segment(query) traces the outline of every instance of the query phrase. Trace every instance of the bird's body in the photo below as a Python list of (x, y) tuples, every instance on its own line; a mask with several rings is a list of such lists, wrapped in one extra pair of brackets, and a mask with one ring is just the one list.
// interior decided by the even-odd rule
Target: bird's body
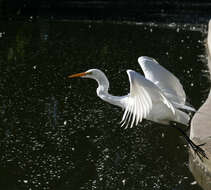
[[(95, 70), (95, 72), (99, 72), (101, 76), (101, 80), (96, 79), (98, 83), (97, 94), (101, 99), (109, 103), (120, 107), (124, 109), (125, 113), (122, 119), (122, 124), (127, 126), (132, 118), (132, 113), (134, 118), (131, 123), (131, 128), (136, 120), (136, 125), (144, 119), (150, 120), (159, 123), (165, 124), (169, 124), (169, 121), (174, 121), (182, 123), (187, 125), (189, 120), (189, 116), (185, 113), (176, 109), (166, 98), (162, 93), (162, 91), (153, 83), (134, 71), (130, 70), (126, 70), (130, 79), (130, 85), (132, 85), (132, 88), (129, 94), (124, 96), (114, 96), (108, 93), (108, 87), (105, 76), (103, 72), (99, 70)], [(139, 82), (141, 82), (143, 87), (139, 89)], [(144, 96), (139, 96), (141, 92)]]
[[(146, 56), (138, 57), (138, 61), (146, 77), (132, 70), (127, 70), (128, 75), (130, 84), (130, 91), (128, 95), (122, 96), (114, 96), (108, 93), (109, 87), (109, 82), (105, 74), (101, 70), (97, 69), (91, 69), (85, 72), (77, 74), (71, 75), (68, 77), (71, 78), (77, 77), (90, 78), (96, 80), (98, 84), (97, 95), (103, 100), (109, 103), (120, 107), (125, 110), (121, 122), (126, 129), (128, 126), (132, 127), (140, 122), (144, 119), (159, 123), (166, 125), (169, 125), (171, 121), (182, 124), (188, 126), (189, 120), (190, 119), (189, 115), (182, 110), (192, 111), (196, 111), (193, 107), (186, 105), (186, 96), (182, 86), (177, 77), (163, 67), (155, 60)], [(183, 131), (179, 128), (175, 127), (181, 132), (187, 141), (196, 153), (200, 156), (207, 158), (205, 153), (199, 146), (195, 145)]]
[(174, 75), (157, 63), (154, 59), (145, 56), (139, 58), (138, 61), (144, 72), (145, 77), (138, 73), (132, 70), (127, 70), (128, 75), (130, 84), (130, 91), (128, 95), (122, 96), (114, 96), (108, 93), (109, 87), (109, 82), (105, 74), (101, 70), (95, 69), (91, 69), (84, 73), (83, 77), (95, 79), (98, 83), (97, 94), (101, 99), (111, 104), (121, 107), (125, 110), (122, 120), (122, 125), (133, 127), (134, 123), (136, 125), (144, 119), (150, 120), (159, 123), (167, 125), (170, 121), (174, 121), (188, 126), (189, 119), (189, 115), (183, 111), (179, 110), (180, 108), (189, 110), (194, 111), (192, 107), (185, 105), (186, 97), (185, 93), (182, 86), (179, 81)]

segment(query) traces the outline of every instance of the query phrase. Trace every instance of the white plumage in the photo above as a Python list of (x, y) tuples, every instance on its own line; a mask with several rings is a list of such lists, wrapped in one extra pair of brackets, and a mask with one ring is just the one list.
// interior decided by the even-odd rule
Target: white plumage
[[(130, 91), (128, 95), (122, 96), (114, 96), (108, 93), (109, 86), (109, 82), (107, 78), (104, 73), (100, 70), (96, 69), (91, 69), (85, 72), (72, 75), (69, 76), (69, 78), (79, 77), (95, 79), (98, 83), (97, 94), (101, 99), (110, 103), (111, 104), (121, 107), (125, 110), (121, 121), (122, 125), (126, 128), (130, 125), (132, 128), (134, 124), (136, 125), (144, 119), (150, 120), (161, 124), (168, 125), (172, 121), (188, 125), (190, 116), (182, 110), (195, 111), (193, 107), (186, 105), (186, 96), (182, 86), (178, 79), (170, 72), (160, 65), (153, 59), (145, 56), (137, 59), (145, 75), (145, 77), (138, 73), (132, 70), (127, 70), (128, 75), (130, 84)], [(208, 159), (203, 149), (202, 149), (192, 141), (190, 139), (182, 129), (175, 125), (170, 125), (181, 132), (185, 139), (196, 154), (198, 155), (200, 159), (204, 158)]]
[[(127, 70), (128, 76), (129, 76), (130, 86), (130, 92), (127, 97), (123, 98), (123, 102), (125, 106), (125, 112), (123, 116), (122, 121), (123, 122), (122, 126), (126, 124), (126, 129), (128, 125), (131, 120), (131, 124), (130, 127), (132, 127), (134, 123), (134, 120), (136, 125), (144, 119), (152, 120), (153, 121), (158, 122), (162, 122), (164, 115), (164, 119), (165, 119), (169, 118), (175, 114), (175, 110), (171, 104), (162, 93), (160, 89), (154, 84), (151, 82), (147, 80), (141, 75), (131, 70)], [(164, 114), (160, 115), (158, 111), (156, 110), (161, 109), (166, 112), (165, 117)], [(132, 114), (134, 116), (131, 118)]]
[(189, 115), (181, 110), (196, 111), (193, 107), (186, 105), (186, 96), (182, 86), (177, 77), (163, 67), (155, 60), (149, 57), (143, 56), (138, 58), (138, 61), (144, 73), (145, 77), (138, 73), (132, 70), (127, 70), (128, 75), (130, 84), (130, 91), (128, 95), (122, 96), (114, 96), (108, 93), (109, 85), (108, 79), (103, 72), (97, 69), (91, 69), (85, 72), (69, 76), (69, 78), (77, 77), (90, 78), (94, 79), (98, 82), (97, 95), (105, 101), (123, 108), (125, 110), (121, 121), (122, 125), (126, 127), (136, 125), (144, 119), (150, 120), (159, 123), (167, 125), (171, 121), (178, 122), (188, 126), (189, 119)]

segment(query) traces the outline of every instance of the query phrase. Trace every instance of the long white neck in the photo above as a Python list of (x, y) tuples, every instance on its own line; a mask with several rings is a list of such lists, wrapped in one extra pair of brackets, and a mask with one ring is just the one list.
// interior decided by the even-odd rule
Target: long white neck
[(103, 72), (101, 70), (101, 73), (99, 75), (95, 76), (95, 80), (98, 82), (97, 95), (103, 100), (111, 104), (124, 108), (123, 102), (124, 96), (114, 96), (108, 93), (109, 86), (109, 82), (107, 78)]

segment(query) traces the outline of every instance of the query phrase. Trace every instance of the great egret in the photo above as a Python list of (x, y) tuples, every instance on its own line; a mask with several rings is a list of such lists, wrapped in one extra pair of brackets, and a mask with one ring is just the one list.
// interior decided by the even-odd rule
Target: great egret
[[(101, 70), (97, 69), (91, 69), (85, 72), (80, 73), (68, 76), (68, 78), (83, 77), (81, 78), (90, 78), (95, 80), (98, 82), (97, 95), (103, 100), (109, 103), (120, 107), (125, 110), (121, 121), (122, 125), (126, 128), (130, 125), (132, 128), (134, 124), (136, 125), (144, 119), (148, 120), (165, 125), (169, 125), (172, 121), (178, 123), (188, 126), (189, 120), (190, 119), (189, 115), (181, 110), (194, 111), (196, 110), (193, 107), (186, 105), (186, 95), (184, 91), (182, 86), (177, 77), (160, 65), (157, 61), (152, 58), (146, 56), (138, 57), (138, 62), (142, 69), (144, 73), (145, 77), (138, 73), (132, 70), (127, 70), (128, 75), (130, 84), (130, 94), (123, 96), (114, 96), (108, 93), (109, 86), (109, 82), (105, 74)], [(200, 156), (206, 157), (205, 152), (198, 146), (192, 142), (189, 138), (180, 128), (176, 127), (183, 135), (187, 141), (196, 153)]]

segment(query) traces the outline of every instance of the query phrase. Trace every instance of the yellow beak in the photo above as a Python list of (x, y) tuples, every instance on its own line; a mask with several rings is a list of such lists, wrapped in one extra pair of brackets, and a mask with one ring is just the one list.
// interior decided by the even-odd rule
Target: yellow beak
[(81, 72), (83, 73), (72, 74), (74, 75), (69, 75), (68, 78), (74, 78), (84, 76), (88, 73), (84, 72)]

